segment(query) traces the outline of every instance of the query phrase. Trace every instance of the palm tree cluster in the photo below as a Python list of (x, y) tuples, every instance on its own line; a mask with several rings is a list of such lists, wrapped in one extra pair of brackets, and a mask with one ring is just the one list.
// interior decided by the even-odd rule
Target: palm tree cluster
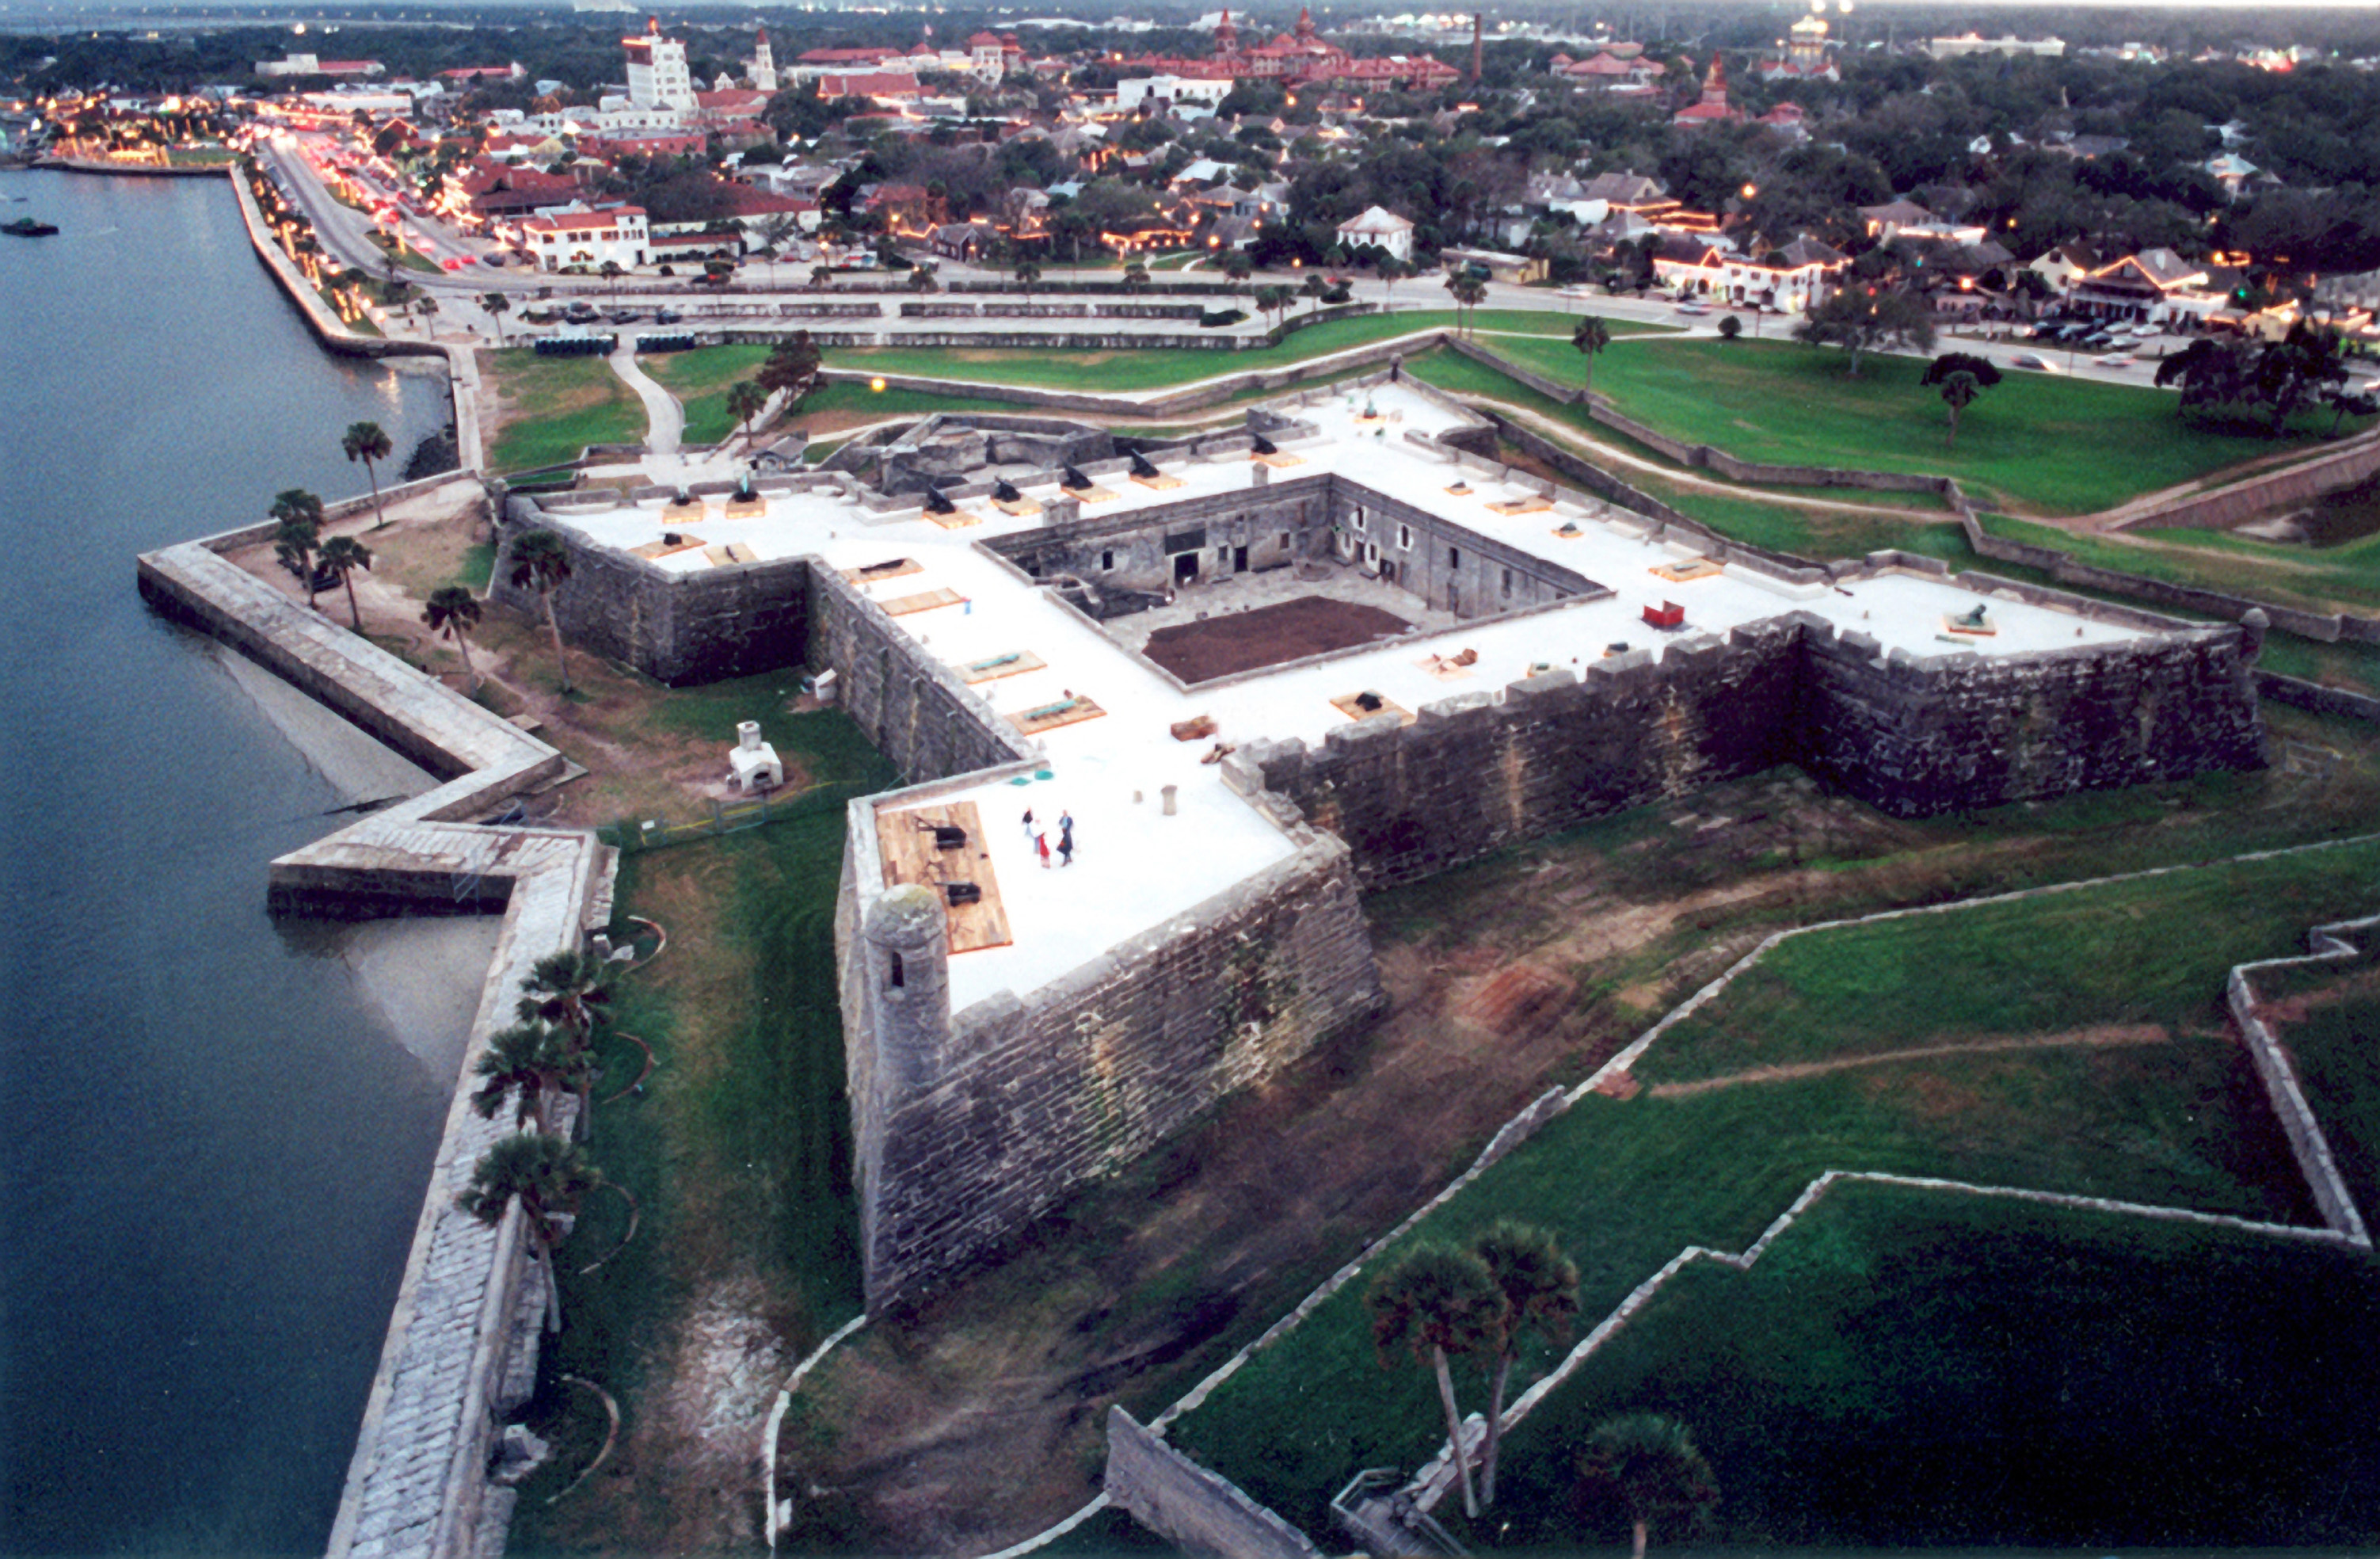
[(512, 542), (509, 553), (510, 580), (514, 588), (533, 590), (540, 599), (556, 657), (562, 692), (572, 693), (564, 643), (554, 608), (553, 596), (573, 574), (568, 548), (557, 532), (540, 529), (521, 535)]
[[(1430, 1368), (1436, 1379), (1468, 1516), (1493, 1504), (1505, 1396), (1512, 1366), (1531, 1336), (1561, 1341), (1578, 1309), (1579, 1271), (1547, 1230), (1501, 1219), (1463, 1248), (1433, 1243), (1417, 1246), (1376, 1277), (1366, 1297), (1374, 1340), (1384, 1368), (1402, 1350)], [(1491, 1383), (1480, 1480), (1475, 1489), (1450, 1359), (1479, 1356), (1488, 1366)]]
[(563, 950), (538, 959), (524, 981), (514, 1025), (492, 1036), (473, 1070), (480, 1081), (470, 1101), (482, 1118), (492, 1118), (510, 1099), (519, 1130), (497, 1142), (475, 1164), (470, 1183), (456, 1200), (463, 1211), (491, 1226), (501, 1221), (511, 1202), (519, 1201), (533, 1249), (547, 1273), (550, 1325), (559, 1330), (561, 1308), (552, 1257), (560, 1218), (575, 1213), (584, 1197), (605, 1182), (582, 1148), (553, 1131), (554, 1105), (565, 1091), (578, 1098), (577, 1125), (582, 1135), (591, 1130), (591, 1089), (596, 1077), (594, 1039), (609, 1010), (605, 961), (589, 950)]

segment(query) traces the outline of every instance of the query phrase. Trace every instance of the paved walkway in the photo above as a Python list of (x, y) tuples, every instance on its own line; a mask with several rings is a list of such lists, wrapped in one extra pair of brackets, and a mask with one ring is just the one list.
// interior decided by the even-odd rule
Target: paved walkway
[(644, 373), (635, 351), (635, 337), (624, 335), (608, 361), (615, 373), (640, 397), (647, 412), (648, 429), (644, 442), (649, 452), (655, 457), (675, 457), (680, 451), (684, 428), (683, 408), (669, 392)]

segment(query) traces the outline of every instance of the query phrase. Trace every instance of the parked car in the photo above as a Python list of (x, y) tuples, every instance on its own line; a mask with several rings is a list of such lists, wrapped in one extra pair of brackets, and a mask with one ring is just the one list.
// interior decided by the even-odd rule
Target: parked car
[(491, 252), (480, 256), (480, 262), (491, 267), (501, 267), (505, 263), (503, 255), (499, 252)]
[(684, 318), (680, 311), (668, 308), (662, 308), (656, 311), (654, 317), (656, 323), (664, 324), (679, 323)]

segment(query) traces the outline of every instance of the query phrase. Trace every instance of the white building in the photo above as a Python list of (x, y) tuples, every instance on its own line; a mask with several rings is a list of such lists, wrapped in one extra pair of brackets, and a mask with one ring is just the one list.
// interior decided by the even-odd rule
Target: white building
[(1402, 262), (1411, 262), (1415, 223), (1376, 205), (1338, 226), (1337, 232), (1341, 244), (1351, 251), (1366, 244), (1375, 246)]
[(1982, 38), (1972, 30), (1961, 36), (1931, 39), (1926, 46), (1929, 54), (1938, 60), (1986, 53), (1995, 53), (2010, 55), (2028, 55), (2045, 57), (2063, 57), (2066, 43), (2054, 37), (2026, 41), (2010, 35), (1989, 39)]
[(1186, 78), (1171, 75), (1162, 75), (1118, 80), (1116, 87), (1117, 110), (1129, 113), (1152, 101), (1162, 103), (1185, 117), (1211, 116), (1219, 104), (1228, 95), (1235, 83), (1228, 79)]
[(754, 90), (773, 92), (779, 89), (779, 78), (773, 63), (772, 50), (764, 25), (757, 30), (754, 54), (747, 63), (747, 74)]
[(650, 247), (647, 211), (638, 206), (624, 206), (599, 211), (565, 211), (529, 218), (521, 224), (523, 239), (541, 271), (559, 272), (575, 265), (597, 271), (608, 261), (629, 270), (649, 262)]
[(662, 37), (657, 18), (650, 18), (645, 34), (624, 39), (629, 102), (639, 108), (665, 108), (689, 113), (698, 107), (684, 42)]

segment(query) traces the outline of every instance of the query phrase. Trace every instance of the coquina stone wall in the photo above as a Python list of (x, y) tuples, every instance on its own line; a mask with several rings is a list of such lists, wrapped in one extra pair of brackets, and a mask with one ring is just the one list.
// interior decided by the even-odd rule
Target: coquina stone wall
[(929, 797), (944, 786), (852, 803), (836, 927), (867, 1300), (871, 1313), (904, 1304), (990, 1252), (1076, 1187), (1122, 1168), (1230, 1092), (1262, 1079), (1334, 1033), (1376, 1013), (1385, 1004), (1346, 846), (1295, 822), (1294, 808), (1266, 798), (1298, 846), (1296, 854), (1166, 922), (1107, 948), (1067, 976), (1021, 996), (1006, 992), (950, 1013), (945, 921), (939, 899), (918, 888), (884, 888), (874, 821), (878, 804)]
[(832, 569), (819, 566), (811, 572), (809, 663), (836, 672), (836, 700), (905, 778), (922, 782), (987, 770), (1038, 756), (1040, 749), (943, 664), (917, 646), (875, 602)]
[(1197, 1464), (1115, 1405), (1108, 1419), (1108, 1455), (1103, 1487), (1112, 1503), (1186, 1553), (1220, 1559), (1319, 1559), (1320, 1550), (1304, 1534), (1220, 1475)]
[(1293, 798), (1310, 822), (1347, 840), (1366, 889), (1415, 881), (1517, 841), (1785, 762), (1797, 763), (1895, 816), (1919, 816), (2261, 764), (2262, 725), (2237, 627), (2168, 633), (2133, 643), (1985, 658), (1966, 652), (1919, 660), (1803, 611), (1773, 621), (1672, 640), (1658, 663), (1642, 648), (1589, 664), (1581, 676), (1564, 666), (1511, 685), (1502, 695), (1473, 692), (1424, 707), (1410, 727), (1385, 714), (1330, 733), (1318, 749), (1296, 740), (1250, 742), (1225, 763), (1228, 780)]

